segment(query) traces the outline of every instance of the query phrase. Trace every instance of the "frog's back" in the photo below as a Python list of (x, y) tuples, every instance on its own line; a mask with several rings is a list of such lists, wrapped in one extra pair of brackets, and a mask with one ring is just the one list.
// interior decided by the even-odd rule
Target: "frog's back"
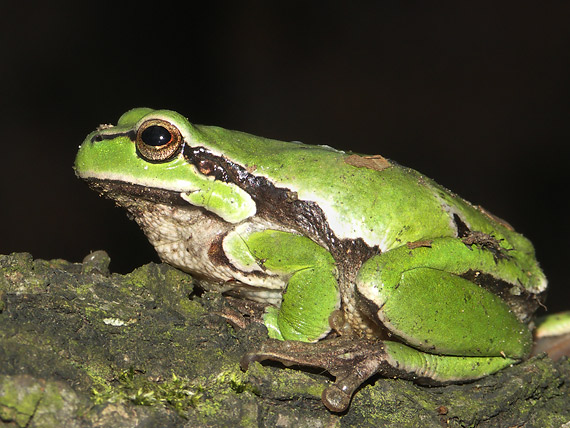
[(343, 152), (327, 146), (318, 146), (272, 140), (215, 127), (197, 127), (214, 149), (218, 141), (220, 154), (246, 167), (251, 174), (265, 178), (276, 186), (295, 193), (299, 200), (315, 202), (323, 211), (330, 228), (339, 239), (361, 239), (370, 247), (376, 246), (383, 252), (409, 242), (447, 236), (458, 236), (465, 228), (491, 234), (509, 248), (515, 247), (525, 252), (533, 252), (532, 245), (524, 238), (496, 219), (414, 170), (400, 166), (379, 156), (362, 156)]

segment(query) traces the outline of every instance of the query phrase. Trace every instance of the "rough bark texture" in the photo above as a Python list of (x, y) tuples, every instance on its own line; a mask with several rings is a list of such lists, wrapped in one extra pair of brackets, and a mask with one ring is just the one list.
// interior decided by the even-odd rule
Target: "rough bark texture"
[(348, 411), (340, 415), (328, 412), (320, 401), (320, 394), (330, 378), (323, 374), (255, 363), (245, 374), (239, 367), (239, 360), (246, 351), (256, 348), (266, 337), (265, 328), (255, 322), (243, 329), (234, 328), (217, 314), (224, 310), (225, 299), (213, 293), (196, 294), (189, 276), (167, 265), (148, 264), (127, 275), (109, 274), (109, 258), (104, 252), (95, 252), (81, 265), (59, 260), (34, 260), (26, 253), (0, 256), (0, 426), (19, 427), (200, 427), (204, 426), (285, 427), (380, 427), (551, 427), (570, 426), (570, 363), (565, 359), (556, 363), (545, 357), (538, 357), (471, 384), (431, 388), (396, 379), (375, 379), (357, 392)]

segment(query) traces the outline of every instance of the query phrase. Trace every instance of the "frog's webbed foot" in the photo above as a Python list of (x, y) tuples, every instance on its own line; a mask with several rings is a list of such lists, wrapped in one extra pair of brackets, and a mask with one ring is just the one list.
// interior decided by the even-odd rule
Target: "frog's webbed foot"
[(348, 408), (354, 391), (369, 378), (380, 371), (388, 375), (396, 370), (386, 362), (386, 354), (382, 341), (341, 337), (312, 343), (293, 341), (287, 341), (269, 340), (262, 345), (260, 350), (244, 355), (241, 361), (242, 368), (246, 370), (249, 364), (255, 361), (272, 360), (280, 362), (287, 366), (300, 365), (325, 369), (336, 378), (335, 382), (324, 390), (321, 400), (330, 411), (341, 412)]

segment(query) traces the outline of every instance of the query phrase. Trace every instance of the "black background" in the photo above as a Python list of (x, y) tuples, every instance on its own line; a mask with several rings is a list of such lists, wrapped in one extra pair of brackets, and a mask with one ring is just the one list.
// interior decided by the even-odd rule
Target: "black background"
[(213, 124), (282, 140), (294, 140), (368, 153), (378, 153), (422, 172), (471, 201), (506, 219), (535, 243), (539, 259), (551, 282), (549, 309), (569, 308), (568, 277), (563, 270), (569, 265), (568, 189), (570, 112), (570, 2), (480, 2), (385, 2), (345, 4), (333, 2), (217, 2), (211, 5), (156, 3), (68, 3), (49, 2), (4, 6), (1, 16), (0, 119), (1, 154), (0, 183), (0, 253), (27, 251), (40, 258), (64, 258), (79, 262), (90, 250), (105, 249), (111, 254), (113, 271), (125, 272), (157, 257), (136, 225), (109, 201), (101, 199), (74, 176), (72, 165), (78, 145), (98, 124), (116, 122), (121, 113), (135, 106), (176, 109), (197, 123)]

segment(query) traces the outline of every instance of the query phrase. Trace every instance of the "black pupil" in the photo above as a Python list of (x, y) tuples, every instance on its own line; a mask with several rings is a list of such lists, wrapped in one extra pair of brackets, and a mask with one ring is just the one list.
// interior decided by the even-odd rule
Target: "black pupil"
[(142, 141), (147, 145), (152, 146), (162, 146), (168, 143), (171, 139), (171, 135), (169, 131), (165, 128), (161, 126), (156, 125), (152, 125), (147, 128), (142, 132), (141, 137)]

